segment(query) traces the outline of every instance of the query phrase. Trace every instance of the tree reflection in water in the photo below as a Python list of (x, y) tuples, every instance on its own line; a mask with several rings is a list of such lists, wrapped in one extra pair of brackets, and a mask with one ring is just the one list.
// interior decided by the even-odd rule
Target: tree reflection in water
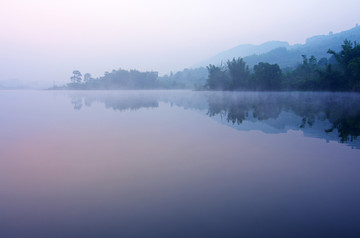
[[(285, 118), (285, 125), (282, 127), (288, 127), (303, 131), (306, 130), (317, 130), (316, 125), (317, 122), (328, 122), (330, 126), (320, 130), (326, 134), (335, 133), (340, 143), (357, 141), (360, 134), (360, 95), (352, 93), (326, 93), (304, 92), (203, 92), (177, 91), (139, 91), (123, 92), (93, 92), (70, 94), (71, 102), (74, 106), (74, 110), (80, 110), (83, 104), (89, 108), (95, 102), (103, 103), (107, 109), (108, 108), (119, 111), (130, 110), (138, 110), (142, 108), (155, 108), (159, 107), (159, 102), (166, 103), (187, 109), (204, 111), (210, 118), (219, 117), (229, 125), (240, 125), (247, 121), (256, 122), (278, 121), (283, 113), (286, 113), (301, 118), (295, 121), (290, 118)], [(316, 136), (322, 138), (322, 134)], [(284, 123), (284, 117), (281, 122)]]
[(340, 142), (352, 141), (356, 140), (360, 134), (360, 95), (355, 94), (339, 93), (246, 93), (240, 93), (236, 94), (228, 93), (215, 96), (208, 97), (208, 110), (207, 115), (212, 116), (220, 115), (226, 118), (227, 122), (234, 124), (240, 124), (251, 117), (259, 121), (273, 119), (277, 119), (282, 112), (290, 112), (302, 118), (301, 123), (298, 125), (300, 129), (313, 126), (316, 121), (321, 121), (328, 120), (332, 126), (324, 131), (327, 133), (333, 132), (336, 128)]

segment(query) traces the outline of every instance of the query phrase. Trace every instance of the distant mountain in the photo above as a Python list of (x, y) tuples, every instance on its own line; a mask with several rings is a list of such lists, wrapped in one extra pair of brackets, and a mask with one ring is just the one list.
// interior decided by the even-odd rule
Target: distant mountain
[(286, 48), (290, 46), (288, 42), (276, 41), (272, 41), (261, 44), (262, 45), (243, 44), (228, 50), (220, 53), (212, 57), (192, 66), (193, 68), (197, 67), (206, 66), (210, 64), (220, 65), (222, 62), (226, 62), (229, 59), (241, 57), (243, 58), (250, 55), (257, 54), (261, 54), (266, 53), (272, 50), (280, 47), (284, 47)]
[(199, 63), (197, 66), (204, 66), (211, 64), (219, 65), (221, 61), (224, 62), (229, 59), (242, 57), (247, 64), (252, 68), (256, 64), (260, 62), (266, 62), (274, 64), (279, 64), (280, 68), (293, 67), (297, 64), (302, 62), (302, 55), (312, 56), (313, 54), (318, 60), (324, 57), (329, 58), (330, 54), (327, 54), (328, 49), (339, 51), (345, 39), (353, 41), (360, 41), (360, 26), (356, 25), (354, 28), (338, 33), (334, 34), (331, 32), (327, 35), (320, 35), (311, 37), (307, 39), (305, 44), (289, 45), (287, 42), (271, 41), (258, 46), (250, 45), (241, 45), (226, 51), (220, 53), (213, 57)]

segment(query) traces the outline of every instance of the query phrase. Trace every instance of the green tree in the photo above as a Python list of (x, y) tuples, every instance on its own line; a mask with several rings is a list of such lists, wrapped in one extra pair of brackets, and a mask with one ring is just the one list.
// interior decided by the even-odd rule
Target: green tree
[(225, 70), (221, 67), (210, 64), (211, 65), (207, 66), (208, 71), (208, 75), (207, 84), (208, 88), (214, 90), (228, 90), (230, 87), (230, 81), (228, 76), (227, 75), (226, 70)]
[(325, 70), (327, 66), (327, 59), (321, 59), (321, 66), (313, 55), (309, 59), (306, 55), (302, 55), (303, 61), (301, 65), (300, 63), (292, 73), (291, 71), (290, 78), (288, 74), (287, 76), (288, 78), (286, 82), (289, 88), (299, 90), (319, 90), (324, 88), (321, 82), (321, 75), (321, 71)]
[(282, 73), (280, 67), (276, 64), (272, 64), (261, 62), (260, 63), (254, 66), (254, 78), (256, 83), (259, 87), (260, 89), (265, 90), (279, 90), (281, 85), (282, 77)]
[(229, 72), (231, 81), (230, 82), (230, 89), (237, 89), (244, 88), (248, 87), (248, 82), (250, 74), (250, 72), (249, 68), (243, 60), (242, 58), (237, 58), (239, 59), (232, 58), (234, 59), (230, 61), (227, 61), (227, 65)]
[(344, 74), (344, 82), (349, 89), (356, 90), (360, 90), (360, 45), (355, 41), (353, 42), (349, 40), (345, 40), (342, 46), (342, 50), (340, 52), (336, 52), (330, 49), (329, 48), (328, 53), (333, 55), (336, 60), (339, 64), (341, 72)]

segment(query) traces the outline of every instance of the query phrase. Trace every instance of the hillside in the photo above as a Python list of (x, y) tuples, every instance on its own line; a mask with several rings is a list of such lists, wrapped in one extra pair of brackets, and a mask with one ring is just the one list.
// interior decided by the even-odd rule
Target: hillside
[(220, 65), (223, 62), (225, 62), (229, 59), (249, 56), (255, 54), (261, 54), (266, 53), (272, 50), (280, 47), (284, 47), (286, 48), (290, 46), (288, 42), (276, 41), (269, 41), (271, 42), (267, 42), (260, 45), (246, 44), (240, 45), (226, 51), (220, 53), (208, 59), (202, 61), (192, 66), (192, 68), (200, 67), (209, 65), (210, 64)]
[(289, 67), (293, 67), (302, 61), (301, 55), (305, 55), (309, 56), (313, 55), (317, 58), (320, 59), (324, 57), (329, 58), (329, 54), (327, 54), (328, 49), (339, 51), (341, 46), (345, 39), (353, 41), (360, 41), (360, 26), (356, 25), (354, 28), (334, 34), (332, 33), (325, 35), (314, 36), (307, 39), (305, 44), (290, 45), (286, 42), (275, 41), (267, 42), (259, 46), (249, 45), (241, 45), (226, 51), (220, 53), (213, 57), (196, 64), (196, 66), (205, 66), (209, 64), (213, 64), (218, 65), (222, 62), (224, 62), (229, 59), (242, 57), (247, 64), (252, 68), (256, 64), (260, 62), (267, 62), (273, 64), (277, 64), (282, 68)]

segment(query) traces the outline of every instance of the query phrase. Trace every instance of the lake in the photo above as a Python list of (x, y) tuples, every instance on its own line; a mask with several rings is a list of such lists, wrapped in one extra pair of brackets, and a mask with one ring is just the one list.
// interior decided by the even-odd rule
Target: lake
[(360, 95), (349, 93), (302, 93), (155, 91), (0, 91), (0, 237), (173, 237), (360, 237)]

